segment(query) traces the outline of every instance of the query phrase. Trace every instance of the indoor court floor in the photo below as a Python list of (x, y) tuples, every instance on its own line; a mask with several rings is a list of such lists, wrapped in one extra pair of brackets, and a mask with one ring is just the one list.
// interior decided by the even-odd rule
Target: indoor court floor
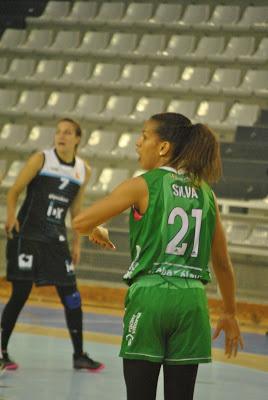
[[(122, 312), (118, 310), (84, 307), (85, 350), (94, 358), (103, 362), (107, 368), (98, 373), (93, 373), (82, 371), (76, 371), (72, 369), (72, 350), (66, 329), (63, 311), (60, 306), (35, 303), (31, 302), (26, 306), (21, 314), (15, 331), (11, 339), (9, 350), (11, 355), (19, 363), (19, 369), (15, 371), (3, 371), (0, 377), (0, 400), (126, 400), (121, 360), (118, 356), (122, 326)], [(263, 330), (244, 327), (245, 348), (234, 363), (226, 362), (222, 349), (222, 339), (213, 344), (214, 363), (210, 364), (200, 365), (195, 392), (195, 400), (231, 400), (235, 399), (252, 400), (263, 400), (267, 398), (268, 386), (268, 338)], [(157, 400), (163, 399), (163, 386), (161, 376), (158, 387)], [(3, 299), (0, 304), (0, 312), (3, 307)]]

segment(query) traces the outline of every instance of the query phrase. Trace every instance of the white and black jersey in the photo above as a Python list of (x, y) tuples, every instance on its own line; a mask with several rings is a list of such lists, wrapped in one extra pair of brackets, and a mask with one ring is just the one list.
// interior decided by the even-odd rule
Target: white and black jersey
[(86, 170), (84, 161), (77, 156), (72, 163), (66, 163), (59, 158), (54, 148), (43, 152), (44, 156), (44, 163), (40, 171), (28, 185), (26, 197), (19, 211), (18, 216), (20, 227), (19, 235), (21, 238), (48, 242), (52, 240), (62, 242), (66, 241), (66, 233), (65, 220), (66, 214), (76, 195), (80, 187), (85, 181)]

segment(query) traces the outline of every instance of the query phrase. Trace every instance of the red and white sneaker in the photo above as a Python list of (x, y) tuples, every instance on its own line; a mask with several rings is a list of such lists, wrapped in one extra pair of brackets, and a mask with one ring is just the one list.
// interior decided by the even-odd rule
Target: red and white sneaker
[(0, 359), (0, 369), (14, 371), (12, 370), (17, 370), (19, 366), (18, 365), (18, 364), (9, 357), (8, 353), (4, 353)]

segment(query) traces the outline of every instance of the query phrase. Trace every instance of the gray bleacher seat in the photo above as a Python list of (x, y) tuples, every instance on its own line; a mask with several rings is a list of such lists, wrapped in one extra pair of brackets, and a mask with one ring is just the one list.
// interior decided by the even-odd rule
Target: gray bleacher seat
[(187, 54), (183, 54), (182, 53), (181, 58), (192, 61), (205, 60), (215, 56), (221, 54), (225, 46), (225, 38), (222, 36), (212, 37), (202, 36), (197, 45), (196, 49), (192, 50), (192, 52)]
[(224, 177), (228, 178), (228, 177), (239, 180), (258, 181), (268, 184), (268, 180), (267, 179), (268, 175), (267, 164), (265, 161), (257, 160), (250, 160), (249, 158), (244, 160), (240, 159), (234, 159), (222, 158), (223, 168), (223, 173)]
[(95, 167), (91, 167), (91, 172), (90, 179), (85, 189), (85, 193), (88, 194), (91, 192), (92, 188), (96, 183), (99, 176), (99, 169)]
[(114, 95), (109, 98), (105, 107), (103, 111), (100, 115), (101, 119), (106, 121), (114, 119), (120, 119), (121, 117), (128, 118), (128, 117), (132, 111), (134, 106), (132, 96), (116, 95)]
[(100, 196), (110, 192), (118, 185), (123, 182), (123, 181), (129, 177), (129, 170), (127, 169), (120, 169), (104, 168), (101, 173), (97, 182), (93, 187), (92, 189), (92, 193), (93, 193)]
[(94, 69), (90, 78), (86, 83), (97, 85), (99, 86), (111, 84), (118, 80), (121, 71), (121, 67), (119, 64), (101, 63), (97, 63)]
[(75, 105), (76, 99), (76, 95), (74, 94), (75, 93), (54, 91), (55, 92), (50, 93), (50, 94), (46, 103), (42, 109), (34, 112), (35, 115), (38, 116), (46, 118), (54, 116), (58, 117), (68, 113), (72, 111)]
[(254, 160), (260, 160), (264, 161), (267, 160), (268, 148), (268, 143), (265, 144), (252, 141), (250, 142), (243, 142), (239, 142), (225, 143), (220, 143), (221, 150), (221, 154), (223, 158), (237, 159)]
[(127, 117), (123, 116), (120, 118), (123, 122), (134, 123), (139, 123), (144, 121), (154, 114), (164, 112), (165, 109), (164, 104), (165, 106), (165, 101), (161, 98), (157, 98), (141, 97), (138, 101), (133, 112), (128, 116)]
[(117, 32), (112, 35), (112, 36), (111, 40), (108, 46), (105, 50), (105, 53), (114, 55), (115, 56), (118, 54), (123, 54), (132, 53), (136, 47), (137, 43), (137, 34), (133, 33)]
[(235, 90), (239, 85), (241, 81), (241, 70), (232, 68), (217, 68), (214, 72), (211, 79), (207, 85), (202, 85), (196, 89), (197, 91), (206, 94), (213, 94), (217, 95), (222, 92), (228, 94), (228, 90)]
[(259, 105), (255, 104), (243, 104), (236, 102), (236, 104), (235, 102), (229, 111), (229, 112), (227, 116), (223, 122), (221, 122), (221, 128), (233, 130), (234, 129), (239, 125), (243, 124), (248, 125), (254, 125), (258, 117), (259, 111), (260, 113), (260, 109)]
[(268, 30), (268, 7), (266, 6), (259, 6), (256, 5), (252, 6), (247, 6), (241, 18), (236, 27), (237, 28), (243, 30), (248, 30), (251, 28), (260, 29), (260, 30), (264, 29)]
[[(0, 185), (1, 187), (1, 183), (6, 173), (7, 167), (7, 160), (5, 159), (0, 159)], [(1, 148), (1, 143), (0, 145), (0, 150)], [(3, 217), (3, 216), (4, 215), (0, 216)]]
[(16, 179), (18, 175), (24, 164), (24, 161), (14, 160), (9, 167), (1, 183), (1, 188), (9, 189), (12, 186)]
[(79, 55), (79, 52), (84, 53), (93, 52), (93, 53), (97, 51), (104, 50), (108, 44), (108, 43), (110, 39), (110, 33), (106, 32), (100, 32), (89, 31), (84, 34), (84, 35), (80, 45), (79, 46), (76, 50)]
[(80, 32), (78, 31), (63, 31), (63, 30), (58, 32), (54, 41), (48, 50), (56, 52), (63, 51), (73, 50), (77, 48), (80, 42)]
[(13, 106), (16, 104), (18, 96), (18, 91), (13, 89), (1, 89), (0, 87), (0, 112), (3, 113), (8, 110)]
[(240, 55), (239, 60), (239, 61), (244, 62), (255, 64), (259, 63), (263, 63), (267, 62), (268, 58), (268, 37), (265, 37), (260, 40), (260, 41), (255, 52), (247, 55)]
[(174, 4), (160, 3), (158, 6), (156, 11), (154, 15), (149, 20), (150, 23), (155, 24), (171, 24), (178, 23), (176, 22), (180, 19), (182, 12), (182, 5), (180, 4)]
[(81, 155), (89, 157), (96, 156), (101, 158), (109, 156), (116, 144), (118, 133), (114, 131), (108, 131), (100, 129), (96, 129), (91, 133), (89, 138), (86, 144), (80, 151)]
[(49, 126), (34, 126), (31, 130), (27, 139), (20, 147), (20, 151), (26, 152), (41, 151), (44, 149), (49, 148), (53, 145), (55, 133), (55, 127)]
[(256, 143), (268, 145), (268, 131), (267, 127), (255, 126), (243, 126), (243, 124), (241, 124), (241, 125), (237, 127), (235, 135), (235, 141), (239, 143), (241, 143), (248, 142), (253, 144), (254, 145)]
[(149, 72), (150, 68), (149, 65), (139, 64), (125, 64), (118, 80), (116, 83), (117, 86), (128, 87), (139, 85), (143, 85), (146, 80), (147, 80), (149, 76)]
[(0, 50), (9, 49), (14, 49), (18, 47), (19, 45), (23, 43), (26, 37), (26, 31), (24, 30), (19, 29), (7, 28), (2, 35), (0, 42)]
[(268, 185), (266, 185), (262, 182), (257, 182), (253, 180), (251, 181), (246, 181), (235, 179), (228, 178), (228, 179), (224, 178), (219, 182), (217, 184), (213, 185), (213, 189), (217, 197), (222, 198), (234, 199), (243, 200), (247, 200), (264, 199), (267, 195), (268, 189)]
[(241, 95), (250, 96), (254, 93), (261, 96), (268, 96), (268, 71), (266, 70), (248, 70), (245, 75), (243, 80), (240, 86), (231, 92), (232, 94), (237, 95)]
[(17, 58), (13, 59), (6, 74), (5, 73), (5, 78), (8, 80), (15, 80), (22, 79), (30, 77), (33, 73), (36, 65), (36, 61), (32, 59), (24, 59)]
[(48, 48), (51, 46), (53, 39), (54, 33), (53, 35), (53, 30), (49, 29), (32, 29), (29, 34), (26, 41), (19, 46), (20, 51), (27, 50), (37, 50), (41, 49)]
[(177, 66), (162, 65), (158, 65), (154, 67), (152, 74), (150, 78), (146, 83), (146, 87), (159, 88), (166, 88), (168, 89), (173, 88), (175, 83), (177, 82), (181, 72), (180, 68)]
[(220, 124), (223, 120), (225, 116), (226, 111), (226, 107), (225, 102), (221, 101), (207, 101), (205, 100), (200, 103), (197, 109), (196, 114), (194, 118), (197, 122), (203, 123), (211, 125)]
[(260, 246), (266, 248), (268, 247), (268, 225), (266, 224), (261, 224), (259, 225), (254, 227), (251, 233), (248, 238), (248, 243), (252, 246)]
[(15, 105), (10, 109), (8, 113), (11, 115), (24, 114), (24, 113), (29, 114), (33, 112), (33, 111), (37, 111), (41, 109), (45, 105), (46, 97), (46, 93), (43, 91), (42, 91), (25, 90), (21, 92), (19, 99), (16, 105)]
[(157, 54), (161, 54), (163, 51), (165, 47), (165, 35), (161, 34), (148, 34), (144, 33), (137, 47), (134, 52), (135, 55), (143, 56), (144, 57), (149, 56), (153, 56)]
[(211, 17), (205, 26), (212, 29), (217, 30), (221, 28), (235, 27), (240, 17), (241, 10), (239, 6), (235, 5), (216, 5), (216, 6), (212, 13)]
[(177, 100), (173, 99), (175, 100), (171, 100), (167, 108), (167, 112), (173, 112), (182, 114), (186, 116), (190, 119), (194, 117), (197, 105), (197, 102), (193, 100)]
[(122, 158), (126, 158), (132, 160), (136, 160), (137, 158), (136, 147), (136, 143), (139, 136), (139, 134), (137, 134), (130, 132), (123, 132), (120, 136), (117, 145), (111, 153), (112, 156), (119, 159)]
[(202, 24), (206, 22), (209, 19), (210, 15), (210, 6), (206, 4), (197, 5), (195, 4), (191, 4), (187, 6), (185, 11), (182, 17), (178, 23), (179, 26), (185, 26), (191, 28), (192, 26), (196, 26), (198, 24)]
[(61, 75), (63, 71), (64, 65), (64, 61), (62, 60), (40, 60), (37, 65), (35, 73), (30, 77), (30, 80), (34, 82), (40, 83), (46, 81), (54, 80), (58, 79)]
[(122, 22), (126, 24), (131, 24), (139, 22), (148, 22), (152, 15), (153, 7), (152, 3), (134, 3), (134, 2), (129, 4), (123, 17), (121, 21)]
[(84, 94), (80, 95), (76, 105), (72, 113), (68, 115), (78, 118), (91, 119), (98, 119), (100, 113), (103, 109), (104, 105), (104, 95), (100, 94), (101, 95), (93, 94)]
[(88, 20), (92, 20), (95, 16), (97, 11), (97, 1), (78, 1), (74, 2), (73, 6), (69, 14), (65, 19), (65, 22), (75, 23), (80, 22), (88, 22)]
[(62, 82), (67, 84), (78, 83), (78, 82), (83, 83), (88, 80), (91, 75), (93, 69), (93, 65), (89, 62), (85, 61), (69, 61), (66, 65), (62, 75), (61, 74), (59, 82)]
[(179, 80), (173, 85), (173, 89), (176, 90), (178, 89), (181, 93), (182, 91), (186, 92), (192, 90), (194, 91), (198, 87), (206, 85), (210, 79), (211, 71), (209, 68), (205, 67), (196, 67), (188, 66), (186, 67), (185, 67)]
[(220, 62), (232, 62), (238, 59), (240, 59), (240, 56), (248, 56), (252, 54), (255, 48), (255, 39), (253, 36), (249, 36), (245, 37), (244, 37), (237, 36), (233, 37), (229, 40), (225, 49), (222, 53), (211, 54), (209, 57), (209, 60)]
[(103, 2), (100, 7), (100, 9), (97, 15), (95, 16), (94, 21), (104, 22), (108, 22), (120, 20), (124, 14), (125, 9), (125, 5), (124, 2), (120, 1), (113, 1), (112, 3), (110, 2)]
[(226, 221), (224, 225), (225, 230), (227, 235), (228, 242), (232, 244), (245, 244), (246, 241), (250, 233), (250, 224), (248, 223), (240, 223), (236, 221)]
[(3, 77), (6, 72), (7, 72), (9, 63), (8, 58), (4, 57), (1, 57), (0, 60), (0, 74), (1, 78)]
[(20, 148), (21, 143), (22, 143), (26, 140), (28, 133), (28, 127), (27, 125), (17, 124), (6, 123), (2, 128), (0, 134), (0, 149), (8, 149), (19, 150)]
[(171, 36), (168, 42), (166, 47), (163, 51), (162, 54), (163, 56), (174, 57), (178, 57), (178, 58), (182, 55), (186, 55), (191, 53), (193, 51), (195, 44), (196, 40), (194, 36), (192, 35), (178, 35), (176, 34)]
[(69, 14), (70, 8), (70, 2), (66, 1), (52, 1), (50, 0), (47, 4), (45, 9), (43, 13), (38, 19), (41, 20), (52, 20), (50, 19), (57, 20), (65, 17)]

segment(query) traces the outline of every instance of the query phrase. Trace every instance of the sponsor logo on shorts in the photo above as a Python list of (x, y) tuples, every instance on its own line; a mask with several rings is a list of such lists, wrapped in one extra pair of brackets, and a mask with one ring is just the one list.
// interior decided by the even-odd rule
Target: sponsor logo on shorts
[(134, 337), (136, 333), (137, 328), (139, 320), (142, 314), (143, 313), (139, 312), (135, 314), (133, 314), (129, 323), (128, 332), (126, 336), (126, 338), (128, 346), (129, 346), (132, 344)]
[(30, 255), (28, 254), (23, 253), (19, 255), (18, 259), (18, 263), (19, 269), (24, 270), (31, 270), (33, 265), (33, 255)]
[(74, 273), (74, 266), (72, 262), (68, 260), (65, 260), (65, 264), (67, 273), (70, 274)]

